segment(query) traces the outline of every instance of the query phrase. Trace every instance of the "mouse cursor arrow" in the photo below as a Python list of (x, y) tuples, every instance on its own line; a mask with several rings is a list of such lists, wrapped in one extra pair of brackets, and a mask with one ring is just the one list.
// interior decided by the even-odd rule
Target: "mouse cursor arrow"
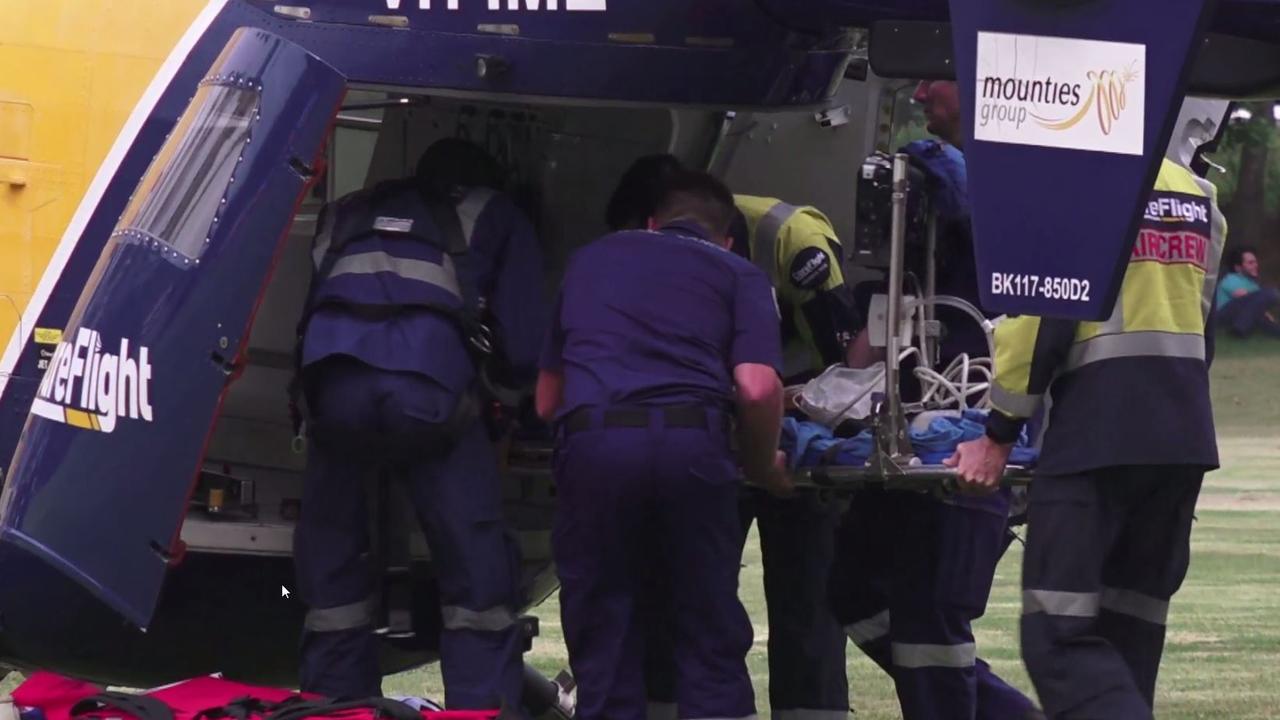
[(290, 595), (290, 591), (286, 587), (282, 585), (281, 588), (281, 598), (288, 598)]

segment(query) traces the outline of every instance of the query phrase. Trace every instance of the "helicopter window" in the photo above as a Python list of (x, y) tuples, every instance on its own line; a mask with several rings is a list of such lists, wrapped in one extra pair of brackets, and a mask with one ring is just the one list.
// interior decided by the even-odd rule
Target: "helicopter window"
[(249, 88), (218, 84), (204, 84), (143, 178), (121, 220), (121, 227), (138, 231), (167, 243), (187, 257), (196, 258), (203, 252), (227, 187), (231, 183), (259, 105), (259, 92)]
[(914, 141), (934, 137), (927, 131), (927, 121), (922, 106), (913, 99), (917, 84), (911, 83), (895, 89), (893, 96), (892, 126), (892, 137), (890, 146), (895, 150)]

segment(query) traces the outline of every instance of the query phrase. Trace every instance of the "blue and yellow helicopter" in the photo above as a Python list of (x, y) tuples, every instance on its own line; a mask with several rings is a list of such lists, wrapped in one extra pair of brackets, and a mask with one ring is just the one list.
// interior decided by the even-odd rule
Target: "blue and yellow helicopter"
[[(421, 150), (440, 137), (463, 134), (485, 143), (514, 173), (513, 191), (534, 215), (556, 268), (574, 246), (599, 233), (606, 186), (638, 155), (666, 150), (722, 174), (744, 191), (816, 199), (851, 236), (854, 182), (862, 156), (889, 143), (899, 88), (912, 79), (958, 79), (970, 128), (967, 149), (985, 300), (992, 310), (1098, 318), (1112, 305), (1145, 195), (1185, 94), (1238, 98), (1280, 96), (1280, 0), (700, 0), (685, 2), (611, 0), (8, 0), (0, 12), (0, 255), (0, 337), (7, 338), (0, 374), (0, 666), (45, 668), (117, 684), (146, 685), (212, 671), (264, 682), (293, 682), (302, 606), (279, 596), (291, 579), (290, 539), (303, 461), (292, 449), (285, 398), (294, 330), (310, 272), (309, 244), (320, 204), (371, 183), (405, 174)], [(507, 489), (509, 521), (521, 537), (530, 604), (555, 590), (548, 546), (554, 496), (546, 478), (511, 461)], [(384, 670), (394, 672), (433, 659), (433, 620), (424, 612), (412, 637), (386, 639)], [(430, 549), (417, 537), (411, 545), (417, 606), (431, 608)], [(1061, 277), (1046, 292), (1030, 292), (1010, 277)]]

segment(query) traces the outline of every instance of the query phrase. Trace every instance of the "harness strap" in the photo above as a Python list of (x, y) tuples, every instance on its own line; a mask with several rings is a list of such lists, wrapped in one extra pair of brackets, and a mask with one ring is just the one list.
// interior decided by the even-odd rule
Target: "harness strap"
[(115, 710), (123, 712), (140, 720), (175, 720), (172, 710), (161, 701), (149, 697), (111, 691), (105, 691), (75, 703), (70, 712), (71, 717), (79, 717), (96, 714), (106, 710)]
[[(482, 356), (487, 356), (493, 352), (493, 337), (481, 321), (482, 307), (475, 276), (470, 270), (470, 235), (464, 230), (461, 205), (467, 203), (475, 193), (470, 193), (454, 203), (435, 197), (430, 197), (426, 199), (427, 208), (438, 231), (443, 235), (445, 252), (452, 258), (458, 287), (464, 308), (458, 319), (464, 335), (472, 349), (474, 360), (477, 352)], [(468, 205), (469, 224), (473, 234), (477, 213), (472, 203)]]
[(324, 717), (350, 710), (373, 710), (374, 718), (391, 718), (391, 720), (422, 720), (422, 715), (405, 704), (385, 698), (376, 697), (350, 701), (309, 701), (282, 704), (278, 709), (266, 716), (263, 720), (299, 720), (310, 717)]
[(202, 710), (193, 716), (191, 720), (220, 720), (225, 717), (234, 720), (251, 720), (254, 716), (261, 717), (277, 709), (282, 703), (267, 702), (253, 697), (248, 696), (235, 699), (225, 705)]

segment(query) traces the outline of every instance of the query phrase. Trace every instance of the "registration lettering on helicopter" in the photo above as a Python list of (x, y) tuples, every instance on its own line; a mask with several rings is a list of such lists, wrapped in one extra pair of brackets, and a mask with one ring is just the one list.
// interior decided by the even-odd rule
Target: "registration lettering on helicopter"
[(135, 346), (126, 338), (121, 338), (114, 349), (106, 346), (100, 333), (90, 328), (79, 328), (73, 341), (65, 340), (59, 343), (41, 383), (31, 411), (36, 416), (84, 429), (109, 433), (115, 429), (118, 419), (123, 418), (152, 422), (154, 413), (150, 400), (152, 366), (149, 361), (150, 352), (147, 346)]

